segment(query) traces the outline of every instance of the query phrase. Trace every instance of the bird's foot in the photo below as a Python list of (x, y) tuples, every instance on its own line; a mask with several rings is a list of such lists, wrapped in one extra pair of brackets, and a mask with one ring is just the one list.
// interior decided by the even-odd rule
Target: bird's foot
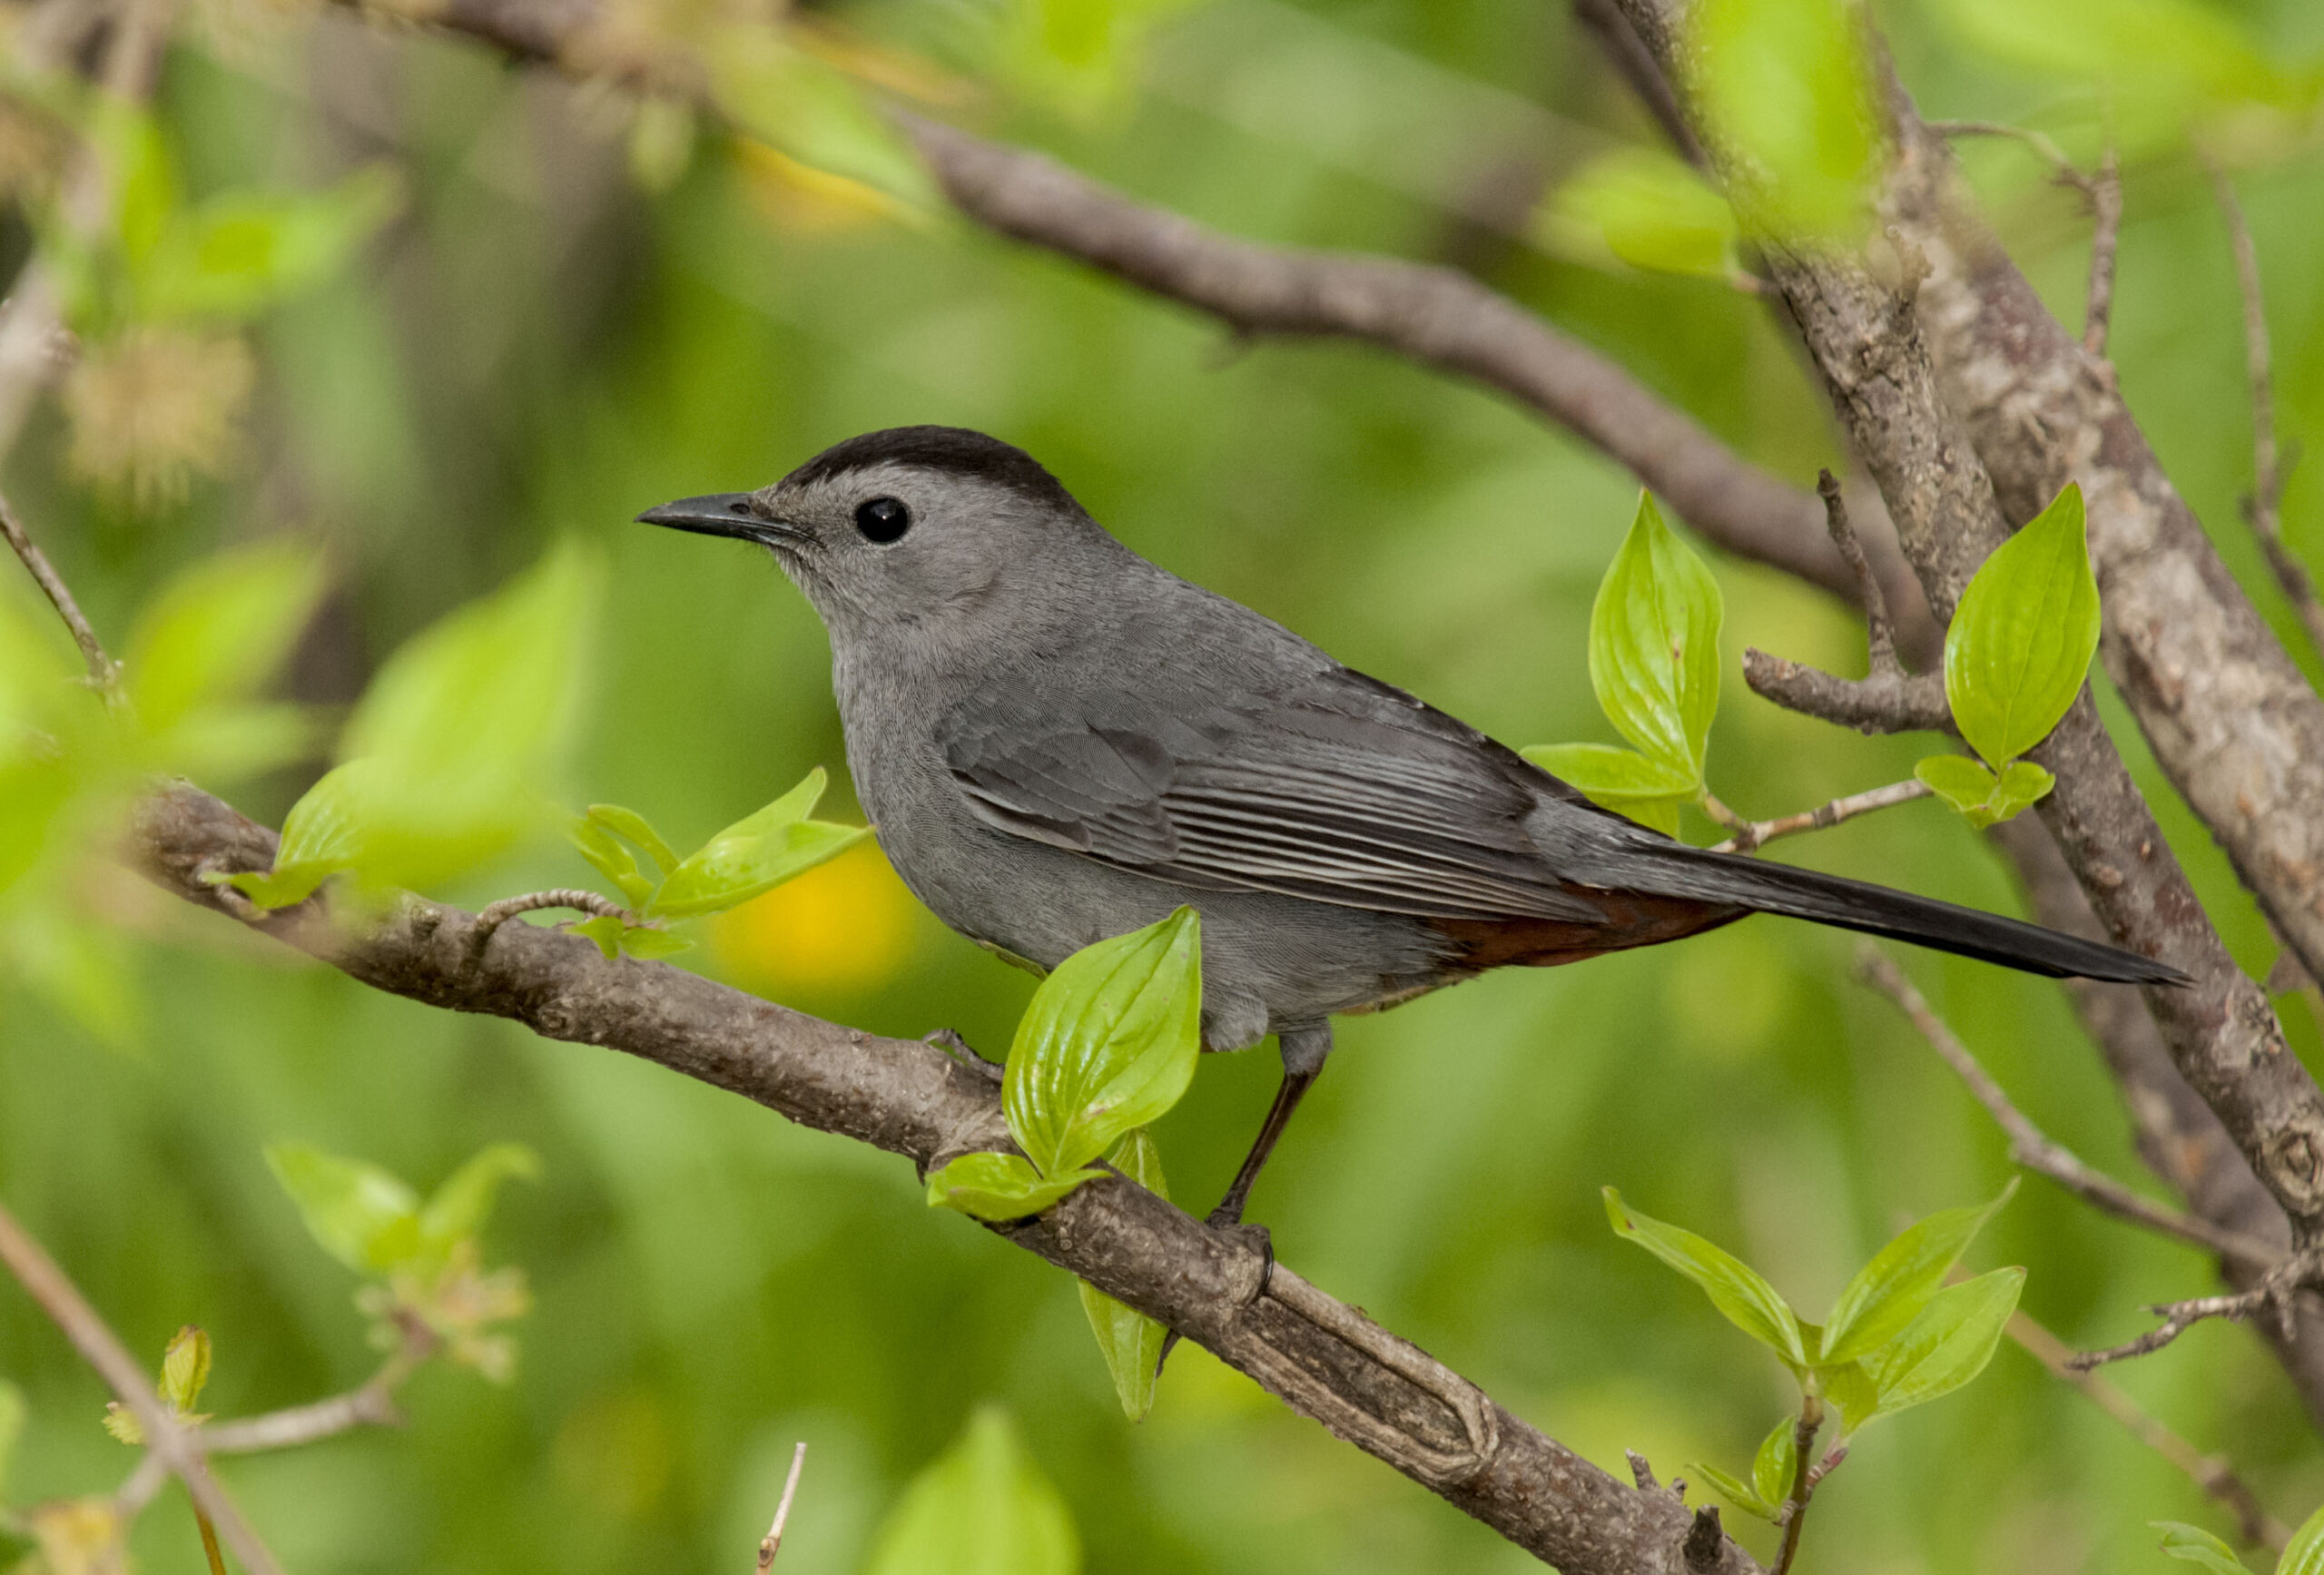
[(955, 1061), (996, 1085), (1001, 1084), (1004, 1074), (1004, 1064), (985, 1058), (955, 1029), (943, 1027), (924, 1036), (923, 1041), (940, 1049)]

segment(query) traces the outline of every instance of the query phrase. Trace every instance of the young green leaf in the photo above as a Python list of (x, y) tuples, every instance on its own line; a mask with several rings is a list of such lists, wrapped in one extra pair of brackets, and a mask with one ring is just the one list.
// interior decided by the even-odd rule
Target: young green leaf
[(1941, 1211), (1910, 1226), (1888, 1242), (1843, 1289), (1824, 1325), (1819, 1363), (1846, 1363), (1866, 1355), (1903, 1331), (1920, 1313), (1982, 1227), (2013, 1196), (2018, 1184), (2014, 1176), (1996, 1198), (1987, 1205)]
[(1796, 1481), (1797, 1468), (1797, 1427), (1796, 1418), (1781, 1417), (1756, 1452), (1753, 1467), (1753, 1486), (1759, 1499), (1771, 1505), (1780, 1505), (1788, 1499)]
[(1632, 750), (1602, 744), (1571, 743), (1529, 746), (1521, 752), (1527, 760), (1577, 788), (1596, 803), (1674, 837), (1678, 835), (1679, 810), (1699, 798), (1701, 785), (1683, 773)]
[(817, 766), (793, 790), (753, 815), (725, 829), (672, 870), (645, 911), (676, 917), (701, 915), (737, 906), (831, 859), (870, 834), (869, 828), (846, 827), (804, 819), (824, 790), (826, 773)]
[(386, 1271), (409, 1259), (420, 1248), (419, 1196), (405, 1182), (375, 1165), (333, 1156), (306, 1145), (284, 1143), (268, 1146), (264, 1155), (276, 1178), (295, 1203), (309, 1231), (327, 1251), (350, 1267), (366, 1274)]
[(607, 961), (615, 960), (620, 953), (626, 928), (619, 915), (601, 915), (571, 924), (570, 932), (586, 937), (594, 942)]
[(1618, 731), (1643, 754), (1685, 782), (1690, 791), (1699, 790), (1708, 735), (1719, 694), (1718, 639), (1724, 605), (1716, 581), (1699, 557), (1667, 527), (1650, 493), (1641, 493), (1638, 513), (1592, 604), (1588, 664), (1599, 704)]
[[(1082, 1305), (1100, 1347), (1124, 1412), (1132, 1422), (1142, 1421), (1152, 1408), (1158, 1365), (1166, 1333), (1162, 1325), (1083, 1282), (1077, 1283)], [(1125, 1176), (1161, 1197), (1168, 1196), (1158, 1150), (1147, 1128), (1139, 1127), (1126, 1136), (1108, 1158)]]
[(2037, 763), (2023, 759), (2012, 762), (2002, 770), (1987, 809), (1994, 823), (2007, 821), (2046, 796), (2055, 785), (2054, 774)]
[(236, 190), (222, 192), (193, 212), (173, 212), (153, 248), (131, 275), (135, 311), (141, 319), (245, 319), (336, 273), (359, 243), (390, 218), (402, 202), (401, 183), (391, 165), (374, 165), (353, 174), (335, 188), (319, 192)]
[(630, 909), (642, 910), (653, 896), (659, 883), (645, 875), (629, 850), (592, 819), (576, 819), (567, 829), (568, 838), (584, 857), (621, 891)]
[(1539, 214), (1533, 227), (1552, 251), (1589, 261), (1608, 254), (1637, 268), (1726, 281), (1738, 273), (1736, 220), (1725, 199), (1686, 162), (1657, 149), (1629, 144), (1590, 160), (1562, 183)]
[(174, 577), (140, 614), (123, 664), (124, 684), (142, 726), (155, 734), (164, 733), (200, 707), (244, 699), (280, 665), (306, 625), (325, 583), (320, 557), (304, 543), (274, 541), (215, 555)]
[(1879, 1392), (1878, 1414), (1888, 1414), (1939, 1397), (1974, 1379), (1990, 1361), (2018, 1300), (2026, 1272), (2022, 1267), (1999, 1269), (1938, 1291), (1895, 1339), (1865, 1363)]
[(864, 1568), (866, 1575), (1080, 1575), (1081, 1557), (1078, 1535), (1063, 1499), (1027, 1452), (1005, 1411), (990, 1403), (978, 1409), (960, 1440), (914, 1479), (878, 1533)]
[(1689, 1467), (1688, 1476), (1706, 1483), (1740, 1510), (1757, 1518), (1772, 1521), (1779, 1511), (1780, 1501), (1771, 1502), (1764, 1498), (1750, 1485), (1731, 1474), (1708, 1463), (1697, 1462)]
[(930, 1207), (949, 1207), (987, 1221), (1014, 1220), (1042, 1213), (1082, 1185), (1106, 1174), (1095, 1168), (1079, 1168), (1045, 1178), (1022, 1156), (978, 1151), (959, 1157), (929, 1176), (926, 1196)]
[(1601, 1189), (1610, 1220), (1617, 1234), (1644, 1247), (1703, 1289), (1721, 1314), (1752, 1337), (1769, 1346), (1797, 1373), (1807, 1363), (1800, 1327), (1793, 1310), (1765, 1279), (1740, 1260), (1695, 1233), (1652, 1219), (1627, 1207), (1613, 1186)]
[(2278, 1563), (2275, 1575), (2324, 1575), (2324, 1507), (2319, 1507), (2294, 1532)]
[(691, 949), (695, 944), (693, 940), (648, 925), (632, 925), (623, 928), (619, 938), (621, 950), (630, 956), (644, 960), (653, 960), (675, 955)]
[(181, 1417), (190, 1415), (211, 1372), (212, 1354), (211, 1339), (200, 1326), (182, 1326), (166, 1347), (159, 1392), (163, 1401)]
[(1852, 1436), (1881, 1412), (1879, 1392), (1863, 1360), (1818, 1364), (1813, 1369), (1816, 1383), (1828, 1403), (1839, 1412), (1841, 1437)]
[(234, 883), (261, 906), (278, 907), (301, 900), (330, 874), (351, 871), (365, 888), (423, 887), (448, 880), (504, 851), (543, 820), (548, 810), (539, 790), (577, 714), (576, 668), (584, 654), (600, 576), (593, 560), (568, 547), (556, 552), (500, 592), (449, 615), (401, 647), (382, 668), (350, 720), (341, 747), (347, 762), (323, 777), (288, 815), (271, 877), (236, 876)]
[(487, 1218), (501, 1182), (513, 1178), (535, 1179), (541, 1174), (541, 1162), (533, 1149), (514, 1142), (492, 1143), (464, 1164), (436, 1188), (419, 1215), (419, 1245), (429, 1253), (447, 1254), (457, 1241), (477, 1235)]
[[(645, 851), (665, 877), (675, 871), (682, 861), (675, 851), (642, 814), (620, 805), (594, 803), (586, 810), (586, 822), (624, 837)], [(806, 808), (812, 808), (812, 799)]]
[(5, 1501), (4, 1491), (16, 1447), (22, 1437), (28, 1416), (28, 1407), (22, 1390), (14, 1383), (0, 1378), (0, 1501)]
[(832, 64), (799, 49), (777, 28), (737, 24), (718, 29), (702, 52), (717, 103), (740, 127), (806, 169), (859, 185), (885, 199), (889, 216), (904, 218), (932, 212), (940, 205), (931, 175), (895, 126), (869, 102), (862, 84)]
[(2047, 794), (2055, 783), (2053, 774), (2032, 761), (2013, 761), (1997, 775), (1979, 762), (1962, 755), (1935, 755), (1918, 762), (1915, 774), (1943, 800), (1966, 818), (1973, 828), (1981, 830), (2012, 818)]
[(2163, 1533), (2160, 1550), (2172, 1558), (2197, 1564), (2215, 1575), (2250, 1575), (2250, 1571), (2226, 1542), (2202, 1529), (2181, 1522), (2160, 1521), (2148, 1523)]
[(1844, 0), (1704, 0), (1685, 15), (1695, 54), (1693, 79), (1718, 136), (1738, 153), (1748, 177), (1739, 202), (1753, 220), (1786, 237), (1852, 235), (1867, 218), (1867, 193), (1879, 153), (1878, 118), (1864, 44), (1864, 22)]
[(2002, 766), (2041, 742), (2056, 725), (2079, 693), (2100, 635), (2099, 596), (2088, 553), (2083, 498), (2078, 486), (2070, 482), (2050, 506), (1990, 556), (1965, 588), (1946, 635), (1944, 665), (1947, 703), (1964, 738), (1992, 765)]
[(1199, 914), (1183, 906), (1151, 926), (1086, 947), (1064, 960), (1040, 985), (1020, 1020), (1003, 1073), (1004, 1106), (1011, 1131), (1040, 1173), (1054, 1177), (1086, 1166), (1131, 1129), (1147, 1125), (1177, 1104), (1192, 1079), (1198, 1054), (1201, 988)]

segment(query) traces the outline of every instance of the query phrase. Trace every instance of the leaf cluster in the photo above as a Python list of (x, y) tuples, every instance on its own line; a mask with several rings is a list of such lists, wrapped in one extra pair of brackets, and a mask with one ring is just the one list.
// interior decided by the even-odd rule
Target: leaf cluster
[[(609, 960), (621, 951), (647, 958), (667, 955), (690, 944), (658, 927), (661, 920), (705, 916), (740, 905), (833, 858), (870, 835), (870, 830), (808, 819), (826, 787), (826, 773), (818, 766), (790, 791), (752, 815), (728, 827), (683, 859), (639, 812), (611, 803), (593, 805), (569, 827), (568, 835), (582, 855), (621, 891), (628, 906), (624, 915), (601, 915), (571, 927), (594, 940)], [(646, 855), (656, 873), (649, 874), (631, 851), (633, 845)]]
[[(1603, 1190), (1609, 1218), (1617, 1234), (1640, 1245), (1701, 1288), (1723, 1317), (1775, 1353), (1798, 1384), (1803, 1399), (1838, 1411), (1840, 1448), (1873, 1422), (1947, 1394), (1974, 1379), (1989, 1363), (2019, 1298), (2025, 1270), (2014, 1266), (1946, 1284), (1963, 1252), (2016, 1188), (2014, 1181), (1991, 1204), (1935, 1213), (1896, 1235), (1847, 1283), (1821, 1325), (1805, 1323), (1766, 1279), (1746, 1263), (1699, 1235), (1638, 1213), (1610, 1186)], [(1748, 1513), (1773, 1520), (1788, 1494), (1797, 1465), (1793, 1417), (1782, 1418), (1757, 1452), (1749, 1482), (1711, 1466), (1693, 1469)]]

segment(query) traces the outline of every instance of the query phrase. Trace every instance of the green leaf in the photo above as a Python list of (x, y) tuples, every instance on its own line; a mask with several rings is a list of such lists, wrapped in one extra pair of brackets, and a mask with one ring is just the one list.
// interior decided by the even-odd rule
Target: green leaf
[(28, 1406), (21, 1388), (7, 1380), (0, 1379), (0, 1489), (5, 1489), (10, 1466), (28, 1418)]
[(141, 320), (202, 319), (244, 320), (339, 271), (357, 245), (392, 216), (403, 202), (401, 183), (391, 165), (379, 164), (358, 172), (334, 188), (317, 193), (241, 189), (222, 192), (193, 213), (174, 213), (131, 275), (135, 313)]
[[(2226, 1542), (2204, 1530), (2181, 1522), (2161, 1521), (2149, 1522), (2150, 1526), (2162, 1532), (2161, 1550), (2171, 1557), (2200, 1565), (2213, 1575), (2250, 1575), (2250, 1571)], [(2290, 1567), (2288, 1554), (2284, 1565)]]
[(1888, 1414), (1940, 1397), (1974, 1379), (1989, 1362), (2015, 1308), (2026, 1273), (2022, 1267), (1995, 1270), (1936, 1292), (1907, 1326), (1866, 1364), (1879, 1393), (1878, 1414)]
[(191, 1414), (211, 1372), (212, 1356), (212, 1343), (205, 1331), (196, 1325), (182, 1326), (166, 1347), (159, 1392), (163, 1401), (181, 1417)]
[(721, 29), (701, 57), (708, 66), (714, 95), (735, 123), (800, 164), (856, 182), (893, 201), (895, 217), (933, 212), (940, 204), (926, 167), (894, 126), (868, 102), (862, 84), (832, 64), (795, 47), (776, 29), (761, 25), (739, 25)]
[(1700, 783), (1687, 774), (1631, 750), (1602, 744), (1571, 743), (1528, 746), (1521, 752), (1525, 759), (1582, 792), (1592, 802), (1676, 838), (1680, 809), (1699, 798)]
[(2070, 482), (2045, 510), (1991, 554), (1965, 588), (1946, 635), (1944, 666), (1947, 702), (1963, 737), (1996, 769), (2043, 741), (2064, 715), (2082, 686), (2100, 635), (2099, 596), (2088, 553), (2083, 500), (2078, 486)]
[(422, 1248), (438, 1255), (446, 1254), (458, 1241), (476, 1235), (487, 1219), (500, 1184), (510, 1178), (536, 1179), (541, 1173), (541, 1161), (531, 1148), (511, 1141), (492, 1144), (467, 1161), (435, 1190), (419, 1215), (419, 1235)]
[(324, 579), (321, 557), (303, 543), (276, 541), (215, 555), (175, 576), (143, 611), (129, 641), (123, 680), (142, 726), (157, 734), (176, 725), (197, 708), (245, 698), (288, 657), (322, 591)]
[(2056, 784), (2054, 775), (2043, 767), (2031, 761), (2016, 760), (2003, 769), (1986, 811), (1994, 822), (2005, 822), (2047, 795)]
[[(642, 910), (651, 900), (658, 882), (645, 876), (628, 849), (591, 819), (576, 819), (567, 829), (568, 839), (583, 856), (622, 892), (631, 909)], [(587, 927), (575, 927), (585, 931)]]
[(376, 1274), (409, 1260), (420, 1247), (419, 1196), (406, 1183), (383, 1168), (362, 1161), (333, 1156), (306, 1145), (284, 1143), (268, 1146), (264, 1155), (278, 1181), (295, 1203), (309, 1231), (328, 1252), (359, 1272)]
[(1705, 1462), (1694, 1462), (1688, 1470), (1689, 1477), (1703, 1481), (1742, 1511), (1758, 1518), (1772, 1521), (1779, 1511), (1779, 1503), (1770, 1502), (1759, 1495), (1753, 1487), (1729, 1473)]
[(1813, 1370), (1815, 1383), (1828, 1403), (1839, 1410), (1842, 1437), (1851, 1436), (1880, 1413), (1879, 1390), (1861, 1360), (1817, 1365)]
[(1867, 192), (1879, 158), (1879, 123), (1865, 48), (1865, 21), (1846, 0), (1702, 0), (1685, 16), (1693, 46), (1699, 95), (1717, 137), (1739, 155), (1730, 192), (1752, 221), (1783, 236), (1833, 237), (1852, 240), (1868, 217)]
[(1601, 708), (1618, 731), (1644, 755), (1684, 783), (1690, 793), (1700, 789), (1707, 741), (1719, 692), (1718, 636), (1724, 607), (1718, 584), (1699, 557), (1666, 527), (1650, 493), (1641, 493), (1637, 515), (1592, 603), (1588, 658), (1591, 682)]
[(1895, 1235), (1844, 1287), (1824, 1325), (1819, 1363), (1843, 1363), (1867, 1356), (1904, 1330), (1928, 1303), (1979, 1231), (2014, 1195), (2018, 1182), (2013, 1177), (1996, 1198), (1988, 1205), (1939, 1211)]
[[(625, 838), (647, 852), (665, 877), (675, 871), (682, 861), (672, 847), (640, 812), (615, 804), (594, 804), (588, 807), (586, 817), (588, 822)], [(812, 798), (807, 808), (812, 808)]]
[(498, 593), (454, 613), (405, 645), (387, 662), (350, 719), (341, 747), (347, 762), (324, 776), (290, 812), (271, 877), (237, 876), (233, 883), (262, 907), (300, 901), (333, 872), (352, 871), (365, 888), (426, 887), (452, 879), (507, 850), (548, 817), (544, 781), (570, 737), (580, 701), (576, 672), (585, 652), (601, 577), (595, 560), (570, 547), (560, 549)]
[(913, 1480), (873, 1541), (864, 1575), (1078, 1575), (1082, 1566), (1078, 1535), (1063, 1499), (1026, 1452), (1006, 1413), (995, 1404), (980, 1407), (957, 1442)]
[(1797, 1478), (1798, 1454), (1796, 1418), (1787, 1416), (1779, 1419), (1756, 1452), (1753, 1467), (1753, 1485), (1759, 1499), (1771, 1505), (1780, 1505), (1788, 1499)]
[(1725, 199), (1686, 162), (1657, 149), (1625, 145), (1592, 159), (1560, 185), (1534, 225), (1551, 251), (1587, 261), (1605, 252), (1637, 268), (1726, 281), (1738, 273), (1736, 220)]
[(1198, 1057), (1201, 1001), (1200, 919), (1195, 908), (1183, 906), (1151, 926), (1088, 946), (1065, 960), (1039, 986), (1019, 1024), (1004, 1071), (1003, 1098), (1010, 1130), (1042, 1176), (1056, 1176), (1088, 1165), (1133, 1128), (1147, 1126), (1176, 1105), (1190, 1084)]
[(1738, 1327), (1776, 1351), (1797, 1373), (1807, 1363), (1798, 1320), (1787, 1303), (1764, 1278), (1738, 1258), (1696, 1234), (1650, 1218), (1628, 1208), (1614, 1187), (1601, 1189), (1609, 1216), (1615, 1233), (1641, 1245), (1703, 1289), (1718, 1311)]
[(664, 930), (645, 925), (630, 925), (622, 930), (620, 942), (622, 950), (630, 956), (644, 960), (653, 960), (681, 953), (693, 948), (694, 941)]
[[(1105, 1359), (1123, 1410), (1132, 1422), (1142, 1421), (1152, 1408), (1165, 1332), (1164, 1326), (1081, 1281), (1078, 1285), (1081, 1303)], [(1161, 1197), (1168, 1196), (1157, 1147), (1146, 1128), (1140, 1127), (1127, 1135), (1108, 1157), (1109, 1162), (1131, 1180)]]
[(602, 915), (572, 924), (571, 932), (591, 939), (607, 961), (615, 960), (620, 952), (625, 927), (621, 918), (615, 915)]
[(927, 1200), (931, 1207), (949, 1207), (984, 1220), (1001, 1221), (1021, 1218), (1043, 1212), (1088, 1181), (1101, 1177), (1106, 1173), (1093, 1168), (1076, 1169), (1046, 1179), (1019, 1155), (980, 1152), (958, 1157), (928, 1178)]
[(2324, 1575), (2324, 1507), (2319, 1507), (2294, 1532), (2278, 1563), (2275, 1575)]
[(1937, 8), (1972, 44), (2010, 63), (2068, 83), (2102, 84), (2111, 120), (2122, 115), (2134, 130), (2183, 141), (2188, 117), (2206, 107), (2258, 102), (2293, 110), (2314, 105), (2318, 85), (2316, 71), (2288, 70), (2275, 64), (2230, 11), (2188, 0), (2045, 0), (2035, 5), (2009, 0), (1943, 0)]
[(671, 871), (645, 911), (657, 915), (694, 916), (735, 907), (831, 859), (870, 834), (870, 828), (853, 828), (804, 819), (824, 790), (826, 773), (817, 766), (793, 790), (753, 815), (724, 830)]

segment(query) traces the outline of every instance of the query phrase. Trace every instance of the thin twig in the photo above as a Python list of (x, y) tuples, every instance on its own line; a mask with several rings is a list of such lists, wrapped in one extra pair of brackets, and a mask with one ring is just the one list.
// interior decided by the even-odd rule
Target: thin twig
[(199, 1507), (195, 1506), (192, 1511), (202, 1543), (211, 1575), (228, 1575), (215, 1527)]
[(2119, 155), (2110, 138), (2104, 151), (2098, 173), (2085, 188), (2093, 205), (2095, 218), (2086, 305), (2085, 325), (2082, 340), (2084, 353), (2094, 359), (2104, 359), (2110, 328), (2122, 210)]
[(1955, 728), (1941, 678), (1934, 674), (1905, 674), (1900, 671), (1875, 672), (1861, 680), (1847, 679), (1753, 648), (1746, 649), (1742, 664), (1747, 684), (1755, 693), (1783, 707), (1871, 735), (1913, 731), (1954, 732)]
[(2191, 1242), (2226, 1257), (2267, 1269), (2281, 1264), (2282, 1253), (2271, 1245), (2148, 1199), (2092, 1167), (2044, 1134), (2023, 1114), (1896, 965), (1868, 941), (1858, 946), (1857, 968), (1861, 977), (1892, 999), (2005, 1133), (2013, 1162), (2047, 1176), (2109, 1215)]
[(472, 962), (481, 959), (492, 937), (500, 926), (524, 912), (556, 909), (569, 909), (586, 912), (596, 917), (623, 917), (626, 911), (602, 894), (585, 889), (551, 889), (497, 901), (481, 910), (469, 940), (469, 956)]
[(2074, 1352), (2051, 1331), (2020, 1310), (2005, 1325), (2008, 1335), (2055, 1376), (2075, 1387), (2140, 1441), (2191, 1478), (2205, 1493), (2230, 1510), (2238, 1520), (2240, 1539), (2248, 1545), (2263, 1545), (2280, 1551), (2289, 1541), (2290, 1530), (2269, 1514), (2254, 1491), (2222, 1457), (2207, 1455), (2146, 1411), (2119, 1387), (2102, 1376), (2079, 1370), (2073, 1363)]
[(0, 496), (0, 530), (67, 626), (84, 660), (92, 684), (110, 696), (117, 693), (120, 672), (118, 664), (112, 660), (70, 591), (45, 556), (31, 539), (7, 499)]
[(1771, 1575), (1787, 1575), (1793, 1566), (1803, 1532), (1806, 1514), (1820, 1475), (1813, 1472), (1815, 1462), (1813, 1445), (1824, 1422), (1822, 1403), (1815, 1395), (1804, 1397), (1801, 1413), (1795, 1425), (1794, 1439), (1796, 1461), (1794, 1482), (1782, 1510), (1784, 1533), (1779, 1554)]
[(2228, 172), (2206, 153), (2203, 158), (2230, 239), (2241, 300), (2253, 425), (2254, 486), (2243, 501), (2243, 514), (2260, 542), (2274, 576), (2298, 613), (2313, 644), (2324, 652), (2324, 602), (2306, 565), (2289, 550), (2281, 537), (2280, 506), (2285, 478), (2276, 430), (2270, 349), (2256, 246)]
[(1827, 534), (1857, 582), (1859, 597), (1866, 615), (1870, 671), (1874, 673), (1901, 673), (1896, 655), (1895, 633), (1885, 595), (1850, 522), (1840, 484), (1829, 469), (1819, 469), (1817, 491), (1826, 508)]
[(2019, 142), (2049, 164), (2056, 179), (2088, 194), (2095, 183), (2093, 178), (2080, 170), (2052, 138), (2038, 131), (2005, 123), (1972, 120), (1935, 120), (1924, 123), (1928, 131), (1943, 137), (1983, 136), (2004, 138)]
[(786, 1480), (768, 1532), (758, 1547), (756, 1566), (757, 1575), (767, 1575), (778, 1553), (803, 1468), (808, 1443), (803, 1441), (797, 1443)]
[(2281, 1258), (2250, 1291), (2155, 1304), (2149, 1309), (2164, 1321), (2155, 1329), (2122, 1345), (2071, 1357), (2072, 1365), (2081, 1371), (2153, 1353), (2172, 1343), (2178, 1336), (2199, 1323), (2214, 1319), (2243, 1322), (2262, 1312), (2271, 1313), (2287, 1345), (2295, 1336), (2295, 1298), (2300, 1290), (2316, 1286), (2324, 1272), (2324, 1249), (2308, 1248)]
[(209, 1517), (248, 1575), (282, 1575), (281, 1565), (209, 1470), (202, 1453), (159, 1396), (149, 1375), (51, 1257), (5, 1207), (0, 1207), (0, 1258), (136, 1419), (148, 1449), (182, 1481), (196, 1508)]
[(1815, 809), (1762, 822), (1730, 825), (1736, 835), (1712, 848), (1711, 851), (1751, 853), (1767, 842), (1786, 836), (1825, 828), (1871, 812), (1931, 796), (1932, 790), (1915, 778), (1833, 800)]

